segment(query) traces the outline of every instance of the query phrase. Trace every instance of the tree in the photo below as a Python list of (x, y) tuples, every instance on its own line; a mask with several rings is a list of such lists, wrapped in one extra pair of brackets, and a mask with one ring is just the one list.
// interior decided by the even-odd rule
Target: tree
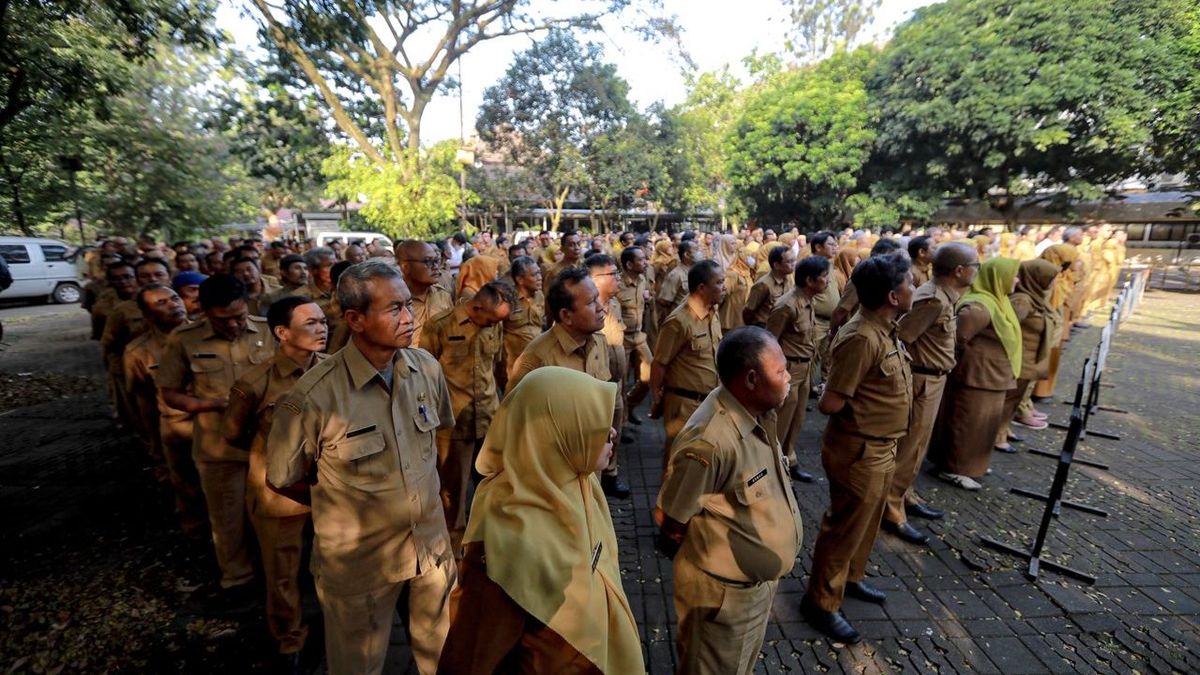
[(622, 209), (659, 203), (669, 188), (669, 178), (663, 156), (674, 148), (661, 142), (658, 127), (649, 119), (635, 113), (629, 115), (625, 124), (600, 134), (593, 142), (588, 158), (589, 180), (588, 191), (592, 208), (600, 210), (602, 223), (607, 230), (614, 225), (616, 213)]
[(587, 167), (596, 142), (599, 138), (624, 126), (635, 110), (627, 98), (628, 84), (616, 75), (616, 67), (601, 61), (601, 48), (593, 44), (582, 45), (569, 32), (556, 29), (526, 51), (517, 55), (501, 81), (486, 90), (476, 126), (481, 139), (510, 163), (528, 170), (547, 209), (552, 211), (552, 228), (557, 229), (564, 206), (573, 190), (585, 189), (589, 181)]
[(1186, 175), (1195, 185), (1200, 183), (1200, 74), (1200, 6), (1189, 0), (1161, 0), (1151, 3), (1137, 3), (1132, 7), (1147, 28), (1145, 33), (1157, 36), (1152, 44), (1146, 45), (1154, 55), (1153, 62), (1162, 66), (1153, 71), (1156, 76), (1147, 83), (1160, 103), (1160, 113), (1153, 122), (1154, 154), (1162, 161), (1162, 170)]
[(689, 79), (689, 89), (686, 101), (660, 116), (660, 134), (668, 151), (664, 153), (664, 160), (670, 178), (664, 201), (668, 208), (682, 212), (706, 210), (714, 212), (741, 211), (730, 193), (725, 150), (726, 140), (743, 104), (742, 83), (726, 68), (717, 72), (705, 72)]
[[(328, 180), (327, 195), (343, 201), (363, 200), (359, 213), (369, 224), (394, 238), (427, 238), (454, 222), (462, 199), (455, 156), (460, 144), (456, 139), (437, 143), (427, 151), (415, 168), (396, 164), (377, 165), (349, 145), (336, 146), (322, 166)], [(466, 195), (468, 204), (476, 203), (478, 198), (469, 191)]]
[(852, 54), (839, 54), (816, 66), (785, 71), (767, 80), (750, 94), (728, 137), (728, 174), (734, 195), (746, 203), (752, 214), (778, 223), (794, 219), (812, 227), (821, 227), (843, 218), (847, 199), (859, 185), (860, 172), (870, 155), (876, 134), (870, 125), (866, 89), (862, 77), (874, 53), (864, 48)]
[(1162, 64), (1152, 48), (1155, 34), (1146, 32), (1150, 26), (1132, 16), (1130, 8), (1144, 4), (1111, 0), (1019, 0), (954, 0), (922, 9), (896, 33), (869, 82), (873, 108), (879, 117), (878, 166), (890, 188), (990, 199), (997, 208), (1012, 209), (1014, 197), (1042, 188), (1066, 188), (1068, 195), (1092, 195), (1113, 181), (1152, 170), (1149, 128), (1159, 101), (1143, 85)]
[(815, 62), (834, 53), (848, 49), (863, 30), (873, 22), (874, 13), (881, 4), (881, 0), (790, 0), (790, 16), (791, 24), (786, 43), (789, 49), (805, 62)]

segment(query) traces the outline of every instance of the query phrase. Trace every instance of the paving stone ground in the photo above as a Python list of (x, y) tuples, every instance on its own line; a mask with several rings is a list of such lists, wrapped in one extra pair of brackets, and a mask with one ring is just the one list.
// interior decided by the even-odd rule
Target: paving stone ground
[[(827, 482), (796, 486), (806, 536), (794, 573), (781, 581), (758, 672), (980, 672), (984, 673), (1111, 672), (1200, 672), (1200, 382), (1200, 297), (1152, 291), (1113, 342), (1100, 403), (1129, 413), (1097, 412), (1090, 427), (1122, 435), (1121, 441), (1088, 437), (1079, 455), (1111, 465), (1109, 471), (1074, 466), (1067, 498), (1109, 511), (1107, 519), (1065, 509), (1053, 524), (1046, 557), (1097, 576), (1094, 587), (1047, 572), (1036, 583), (1024, 578), (1020, 561), (979, 545), (983, 534), (1025, 546), (1042, 514), (1042, 503), (1007, 493), (1011, 486), (1047, 491), (1057, 462), (1027, 452), (993, 457), (994, 472), (977, 493), (962, 492), (922, 473), (917, 488), (926, 499), (948, 511), (946, 519), (926, 527), (934, 537), (930, 548), (913, 547), (883, 533), (877, 542), (868, 573), (890, 596), (883, 608), (848, 599), (843, 611), (868, 639), (853, 647), (832, 644), (806, 626), (798, 611), (821, 513), (828, 504)], [(270, 663), (259, 615), (223, 622), (208, 621), (195, 606), (193, 587), (212, 580), (216, 571), (203, 542), (190, 542), (176, 532), (161, 490), (126, 436), (113, 430), (106, 416), (95, 344), (87, 342), (83, 316), (53, 315), (5, 326), (9, 350), (0, 354), (0, 373), (90, 378), (95, 386), (71, 395), (0, 413), (0, 651), (0, 670), (44, 671), (64, 663), (79, 671), (118, 670), (261, 671)], [(631, 500), (610, 503), (620, 545), (624, 585), (642, 634), (650, 673), (673, 673), (675, 619), (671, 599), (671, 563), (654, 551), (651, 512), (661, 474), (662, 426), (650, 422), (636, 429), (637, 443), (622, 448), (622, 462), (634, 492)], [(1057, 396), (1066, 398), (1100, 330), (1092, 328), (1077, 335), (1067, 347)], [(802, 440), (801, 462), (820, 477), (818, 446), (825, 418), (811, 411)], [(1024, 448), (1059, 449), (1065, 432), (1021, 430)], [(402, 630), (396, 630), (387, 672), (413, 672)], [(1057, 402), (1039, 405), (1055, 419), (1065, 420), (1069, 408)], [(312, 622), (320, 620), (310, 601)]]

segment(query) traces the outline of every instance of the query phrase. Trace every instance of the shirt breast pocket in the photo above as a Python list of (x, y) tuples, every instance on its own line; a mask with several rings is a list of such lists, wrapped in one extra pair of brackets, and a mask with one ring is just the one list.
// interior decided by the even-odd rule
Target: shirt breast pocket
[(907, 381), (902, 372), (903, 364), (902, 359), (906, 357), (898, 351), (888, 354), (880, 365), (880, 370), (887, 384), (893, 392), (900, 393), (904, 393), (905, 389), (909, 386)]
[(436, 448), (436, 433), (442, 421), (435, 410), (422, 405), (423, 409), (414, 414), (413, 418), (416, 429), (416, 443), (415, 447), (422, 472), (435, 468)]
[(334, 459), (333, 464), (337, 470), (338, 478), (349, 485), (365, 489), (388, 473), (387, 459), (385, 451), (386, 445), (382, 432), (374, 431), (368, 433), (343, 439), (327, 453)]
[(190, 359), (189, 367), (195, 381), (195, 393), (201, 397), (219, 397), (227, 395), (233, 383), (224, 360), (215, 356), (209, 357), (194, 357)]
[(735, 490), (735, 494), (739, 503), (746, 507), (751, 507), (770, 497), (773, 492), (769, 468), (765, 467), (757, 471), (743, 476)]
[(712, 339), (710, 334), (706, 333), (694, 336), (690, 339), (690, 350), (697, 353), (706, 353), (712, 351)]

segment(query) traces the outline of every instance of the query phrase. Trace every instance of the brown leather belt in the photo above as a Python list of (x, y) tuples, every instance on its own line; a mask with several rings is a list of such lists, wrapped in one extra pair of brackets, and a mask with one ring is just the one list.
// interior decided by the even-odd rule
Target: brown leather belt
[(939, 370), (913, 365), (911, 368), (912, 372), (928, 376), (935, 376), (933, 377), (943, 376), (949, 374), (950, 370)]
[(807, 363), (811, 361), (811, 357), (785, 357), (786, 361), (790, 363)]
[(681, 397), (690, 399), (701, 402), (707, 398), (707, 394), (701, 393), (686, 389), (675, 387), (666, 387), (667, 392), (668, 392)]

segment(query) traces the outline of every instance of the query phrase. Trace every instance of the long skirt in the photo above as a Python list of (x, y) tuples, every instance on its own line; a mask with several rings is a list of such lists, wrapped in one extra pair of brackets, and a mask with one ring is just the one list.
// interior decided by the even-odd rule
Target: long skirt
[(978, 478), (985, 474), (989, 466), (997, 431), (1003, 420), (1003, 409), (1007, 392), (971, 388), (952, 381), (947, 384), (930, 448), (929, 455), (942, 470), (954, 474)]

